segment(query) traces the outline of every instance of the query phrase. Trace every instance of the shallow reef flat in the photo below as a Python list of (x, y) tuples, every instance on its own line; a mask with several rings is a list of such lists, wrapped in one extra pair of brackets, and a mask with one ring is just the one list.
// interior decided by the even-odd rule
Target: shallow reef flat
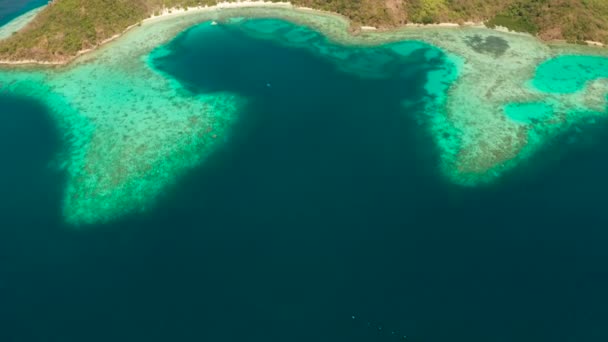
[[(275, 21), (266, 26), (259, 24), (244, 27), (245, 32), (267, 39), (278, 39), (283, 44), (307, 48), (315, 53), (334, 60), (345, 71), (371, 77), (382, 77), (377, 66), (368, 62), (378, 60), (378, 56), (367, 57), (362, 51), (368, 46), (385, 45), (400, 59), (425, 46), (427, 60), (437, 60), (436, 68), (427, 74), (425, 110), (419, 119), (425, 124), (438, 147), (442, 170), (451, 181), (463, 185), (473, 186), (492, 181), (538, 150), (548, 141), (576, 123), (605, 115), (608, 90), (608, 60), (603, 49), (546, 45), (531, 36), (496, 31), (483, 28), (406, 28), (389, 32), (363, 31), (353, 36), (349, 31), (349, 22), (342, 17), (310, 10), (282, 7), (260, 7), (214, 10), (195, 10), (149, 20), (112, 42), (64, 67), (49, 69), (19, 67), (0, 71), (0, 91), (39, 99), (49, 107), (65, 136), (66, 152), (58, 158), (68, 175), (63, 210), (67, 221), (75, 225), (106, 222), (132, 212), (146, 210), (158, 195), (186, 171), (199, 164), (223, 139), (246, 99), (230, 93), (194, 94), (183, 87), (180, 83), (155, 69), (150, 61), (166, 53), (161, 46), (188, 27), (206, 21), (225, 21), (243, 18), (279, 18), (301, 25), (301, 29), (286, 29)], [(332, 44), (352, 46), (361, 58), (355, 59), (343, 49), (332, 49)], [(329, 38), (331, 44), (318, 39), (319, 33)]]
[(232, 94), (194, 95), (146, 66), (143, 56), (159, 43), (175, 35), (171, 25), (152, 25), (146, 29), (133, 31), (116, 44), (109, 45), (65, 68), (31, 70), (23, 67), (0, 72), (0, 92), (38, 99), (49, 108), (65, 138), (66, 152), (58, 157), (57, 164), (66, 170), (67, 177), (63, 208), (65, 219), (75, 226), (106, 222), (132, 212), (142, 211), (182, 173), (200, 162), (224, 136), (226, 129), (234, 117), (242, 100)]

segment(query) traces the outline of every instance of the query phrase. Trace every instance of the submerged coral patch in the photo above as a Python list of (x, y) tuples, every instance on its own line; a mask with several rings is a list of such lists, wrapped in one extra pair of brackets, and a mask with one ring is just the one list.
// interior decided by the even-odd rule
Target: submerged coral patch
[(491, 36), (483, 37), (479, 35), (473, 35), (471, 36), (464, 37), (464, 40), (467, 45), (475, 51), (479, 53), (490, 54), (499, 57), (505, 54), (509, 48), (509, 44), (507, 40), (501, 37), (495, 36)]

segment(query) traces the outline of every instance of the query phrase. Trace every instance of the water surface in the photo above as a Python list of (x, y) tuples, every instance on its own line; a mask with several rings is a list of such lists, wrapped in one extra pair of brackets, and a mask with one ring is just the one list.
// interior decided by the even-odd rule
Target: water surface
[[(0, 126), (3, 191), (0, 232), (0, 339), (10, 341), (355, 341), (421, 341), (429, 342), (546, 341), (605, 341), (608, 337), (607, 213), (604, 199), (608, 186), (605, 152), (608, 148), (608, 123), (600, 122), (584, 135), (572, 131), (544, 150), (533, 160), (492, 186), (466, 189), (447, 184), (439, 173), (437, 152), (421, 121), (428, 73), (437, 66), (425, 57), (429, 50), (420, 46), (407, 58), (395, 58), (386, 47), (351, 54), (350, 48), (336, 47), (334, 52), (356, 57), (343, 62), (390, 60), (390, 64), (374, 63), (362, 73), (309, 50), (258, 37), (252, 23), (203, 25), (177, 37), (151, 64), (195, 92), (230, 91), (247, 97), (247, 105), (221, 149), (164, 195), (154, 211), (77, 233), (64, 226), (60, 217), (62, 178), (51, 164), (60, 144), (42, 106), (25, 99), (0, 96)], [(402, 72), (383, 73), (385, 67)]]

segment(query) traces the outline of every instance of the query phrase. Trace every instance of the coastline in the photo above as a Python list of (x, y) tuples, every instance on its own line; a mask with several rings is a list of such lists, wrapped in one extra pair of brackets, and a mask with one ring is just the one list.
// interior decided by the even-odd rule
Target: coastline
[(294, 5), (289, 2), (276, 2), (260, 0), (261, 1), (253, 0), (255, 1), (247, 0), (248, 1), (228, 2), (221, 2), (212, 6), (198, 6), (182, 8), (164, 8), (160, 14), (151, 16), (145, 19), (142, 23), (148, 23), (160, 20), (164, 20), (173, 17), (196, 13), (203, 13), (217, 10), (228, 9), (234, 9), (252, 7), (274, 7), (294, 9), (304, 9)]
[[(129, 26), (122, 32), (106, 39), (93, 47), (79, 51), (77, 54), (63, 61), (17, 60), (0, 60), (0, 68), (4, 67), (36, 65), (43, 66), (60, 66), (69, 64), (81, 57), (121, 37), (136, 27), (161, 21), (199, 14), (214, 12), (220, 12), (224, 10), (235, 10), (253, 8), (276, 8), (287, 9), (299, 12), (306, 12), (316, 15), (327, 15), (345, 20), (352, 30), (350, 19), (340, 14), (306, 7), (296, 6), (289, 2), (276, 2), (260, 0), (247, 0), (234, 2), (221, 2), (212, 6), (200, 6), (181, 8), (165, 8), (158, 14), (154, 14), (140, 22)], [(491, 30), (506, 33), (533, 37), (546, 45), (564, 45), (563, 41), (544, 41), (527, 33), (516, 32), (501, 27), (489, 28), (482, 22), (471, 22), (453, 23), (448, 22), (431, 24), (408, 23), (399, 27), (386, 29), (364, 25), (354, 29), (353, 33), (363, 32), (384, 33), (401, 32), (408, 29), (452, 29), (475, 28)], [(602, 49), (607, 46), (599, 42), (586, 41), (588, 47), (594, 49)], [(42, 10), (44, 6), (22, 16), (29, 16), (27, 23), (33, 19), (38, 12)], [(582, 45), (578, 45), (579, 50)]]

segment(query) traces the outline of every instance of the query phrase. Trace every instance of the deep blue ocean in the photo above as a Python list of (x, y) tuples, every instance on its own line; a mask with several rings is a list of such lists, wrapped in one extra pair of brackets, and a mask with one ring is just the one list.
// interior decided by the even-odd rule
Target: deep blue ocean
[(564, 135), (528, 162), (490, 187), (462, 188), (447, 183), (438, 170), (438, 154), (425, 126), (417, 122), (418, 109), (403, 110), (398, 101), (421, 98), (428, 64), (410, 64), (407, 78), (369, 79), (339, 71), (335, 65), (307, 51), (257, 39), (228, 28), (203, 31), (171, 44), (172, 55), (157, 65), (195, 91), (231, 91), (251, 99), (223, 147), (166, 194), (152, 212), (78, 232), (64, 225), (60, 214), (64, 177), (51, 165), (64, 146), (44, 106), (29, 99), (0, 94), (0, 341), (21, 342), (167, 341), (354, 342), (397, 341), (428, 342), (608, 342), (608, 153), (608, 121)]
[(4, 25), (13, 19), (27, 12), (43, 5), (47, 4), (49, 0), (0, 0), (0, 26)]

